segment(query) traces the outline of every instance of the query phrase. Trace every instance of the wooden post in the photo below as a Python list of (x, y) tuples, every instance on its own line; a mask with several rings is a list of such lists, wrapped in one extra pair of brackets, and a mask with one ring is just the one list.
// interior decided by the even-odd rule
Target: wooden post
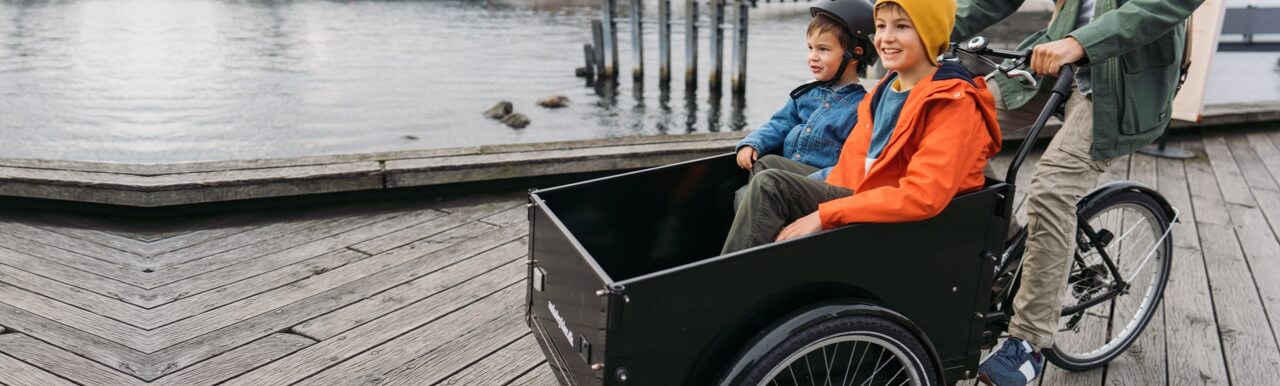
[(735, 19), (734, 48), (734, 73), (731, 82), (731, 87), (734, 94), (745, 94), (746, 80), (747, 53), (748, 11), (749, 3), (744, 0), (735, 0), (736, 4)]
[(617, 75), (618, 55), (616, 24), (616, 0), (603, 0), (602, 15), (602, 28), (604, 40), (605, 59), (604, 70), (601, 75), (615, 80)]
[(670, 5), (671, 0), (659, 0), (659, 6), (658, 14), (659, 32), (659, 79), (660, 85), (667, 85), (670, 81), (670, 47), (671, 41), (670, 16), (671, 12)]
[(603, 37), (602, 24), (600, 20), (592, 20), (592, 27), (594, 55), (595, 73), (603, 77), (605, 73), (605, 55)]
[(725, 17), (724, 12), (724, 0), (710, 0), (711, 24), (710, 42), (709, 48), (710, 50), (711, 70), (709, 74), (709, 87), (713, 93), (719, 92), (721, 87), (721, 77), (723, 66), (723, 25)]
[(589, 81), (594, 78), (595, 70), (595, 50), (592, 45), (588, 43), (589, 44), (584, 44), (584, 67), (585, 77)]
[(642, 23), (643, 13), (642, 5), (644, 0), (631, 0), (631, 8), (630, 23), (632, 31), (633, 65), (633, 80), (640, 81), (643, 79), (644, 68), (643, 53), (643, 27)]
[(687, 88), (696, 89), (697, 75), (698, 33), (697, 29), (698, 11), (697, 0), (686, 0), (686, 18), (685, 22), (686, 42), (686, 69), (685, 80)]

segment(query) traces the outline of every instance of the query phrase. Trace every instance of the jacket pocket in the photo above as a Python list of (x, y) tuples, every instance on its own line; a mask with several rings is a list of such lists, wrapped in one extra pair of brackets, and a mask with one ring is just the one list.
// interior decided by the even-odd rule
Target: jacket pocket
[(1127, 135), (1137, 135), (1163, 128), (1167, 123), (1171, 112), (1173, 92), (1176, 82), (1177, 68), (1167, 65), (1163, 67), (1150, 67), (1140, 72), (1123, 74), (1119, 83), (1123, 85), (1123, 107), (1121, 133)]
[(1122, 56), (1122, 66), (1125, 72), (1131, 74), (1141, 72), (1154, 67), (1166, 67), (1173, 63), (1175, 51), (1173, 31), (1165, 35), (1158, 38), (1150, 43), (1139, 47), (1123, 55)]

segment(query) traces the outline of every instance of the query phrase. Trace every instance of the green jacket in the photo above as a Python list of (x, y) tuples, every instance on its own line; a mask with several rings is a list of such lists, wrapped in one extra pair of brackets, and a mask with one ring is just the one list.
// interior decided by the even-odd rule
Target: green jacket
[[(1057, 0), (1062, 7), (1047, 29), (1031, 35), (1017, 47), (1021, 50), (1069, 36), (1074, 37), (1083, 45), (1086, 55), (1083, 63), (1091, 68), (1094, 115), (1094, 134), (1091, 156), (1098, 160), (1108, 159), (1129, 153), (1151, 142), (1162, 133), (1170, 118), (1173, 98), (1180, 74), (1180, 64), (1184, 48), (1185, 20), (1204, 0), (1095, 0), (1095, 16), (1091, 22), (1072, 31), (1080, 6), (1080, 0)], [(1022, 4), (1024, 0), (957, 0), (958, 6), (953, 41), (962, 41), (1013, 14)], [(1006, 106), (1012, 109), (1025, 105), (1039, 90), (1003, 76), (996, 76)]]

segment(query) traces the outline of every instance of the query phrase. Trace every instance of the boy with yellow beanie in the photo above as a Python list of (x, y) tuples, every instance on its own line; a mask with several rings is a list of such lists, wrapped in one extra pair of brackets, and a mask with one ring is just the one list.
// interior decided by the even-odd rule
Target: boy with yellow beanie
[(982, 78), (975, 78), (959, 64), (937, 61), (947, 47), (956, 10), (955, 0), (878, 0), (874, 9), (875, 22), (874, 47), (888, 73), (858, 106), (857, 121), (844, 144), (839, 159), (825, 181), (815, 181), (800, 175), (777, 170), (764, 170), (751, 178), (722, 252), (727, 253), (758, 245), (794, 238), (853, 223), (921, 221), (939, 214), (957, 193), (981, 188), (984, 184), (983, 169), (988, 158), (1000, 151), (1001, 137), (992, 98)]

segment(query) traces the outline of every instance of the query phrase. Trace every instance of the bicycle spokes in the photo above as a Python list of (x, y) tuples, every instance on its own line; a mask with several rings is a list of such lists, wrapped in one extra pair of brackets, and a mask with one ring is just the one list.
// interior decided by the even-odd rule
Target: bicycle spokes
[[(1083, 361), (1109, 356), (1128, 345), (1149, 319), (1167, 274), (1169, 253), (1168, 232), (1170, 220), (1164, 219), (1156, 207), (1138, 202), (1120, 202), (1106, 206), (1086, 217), (1082, 214), (1077, 237), (1080, 247), (1072, 260), (1062, 298), (1064, 306), (1054, 350)], [(1131, 293), (1130, 288), (1140, 289)], [(1158, 260), (1162, 264), (1150, 264)]]

